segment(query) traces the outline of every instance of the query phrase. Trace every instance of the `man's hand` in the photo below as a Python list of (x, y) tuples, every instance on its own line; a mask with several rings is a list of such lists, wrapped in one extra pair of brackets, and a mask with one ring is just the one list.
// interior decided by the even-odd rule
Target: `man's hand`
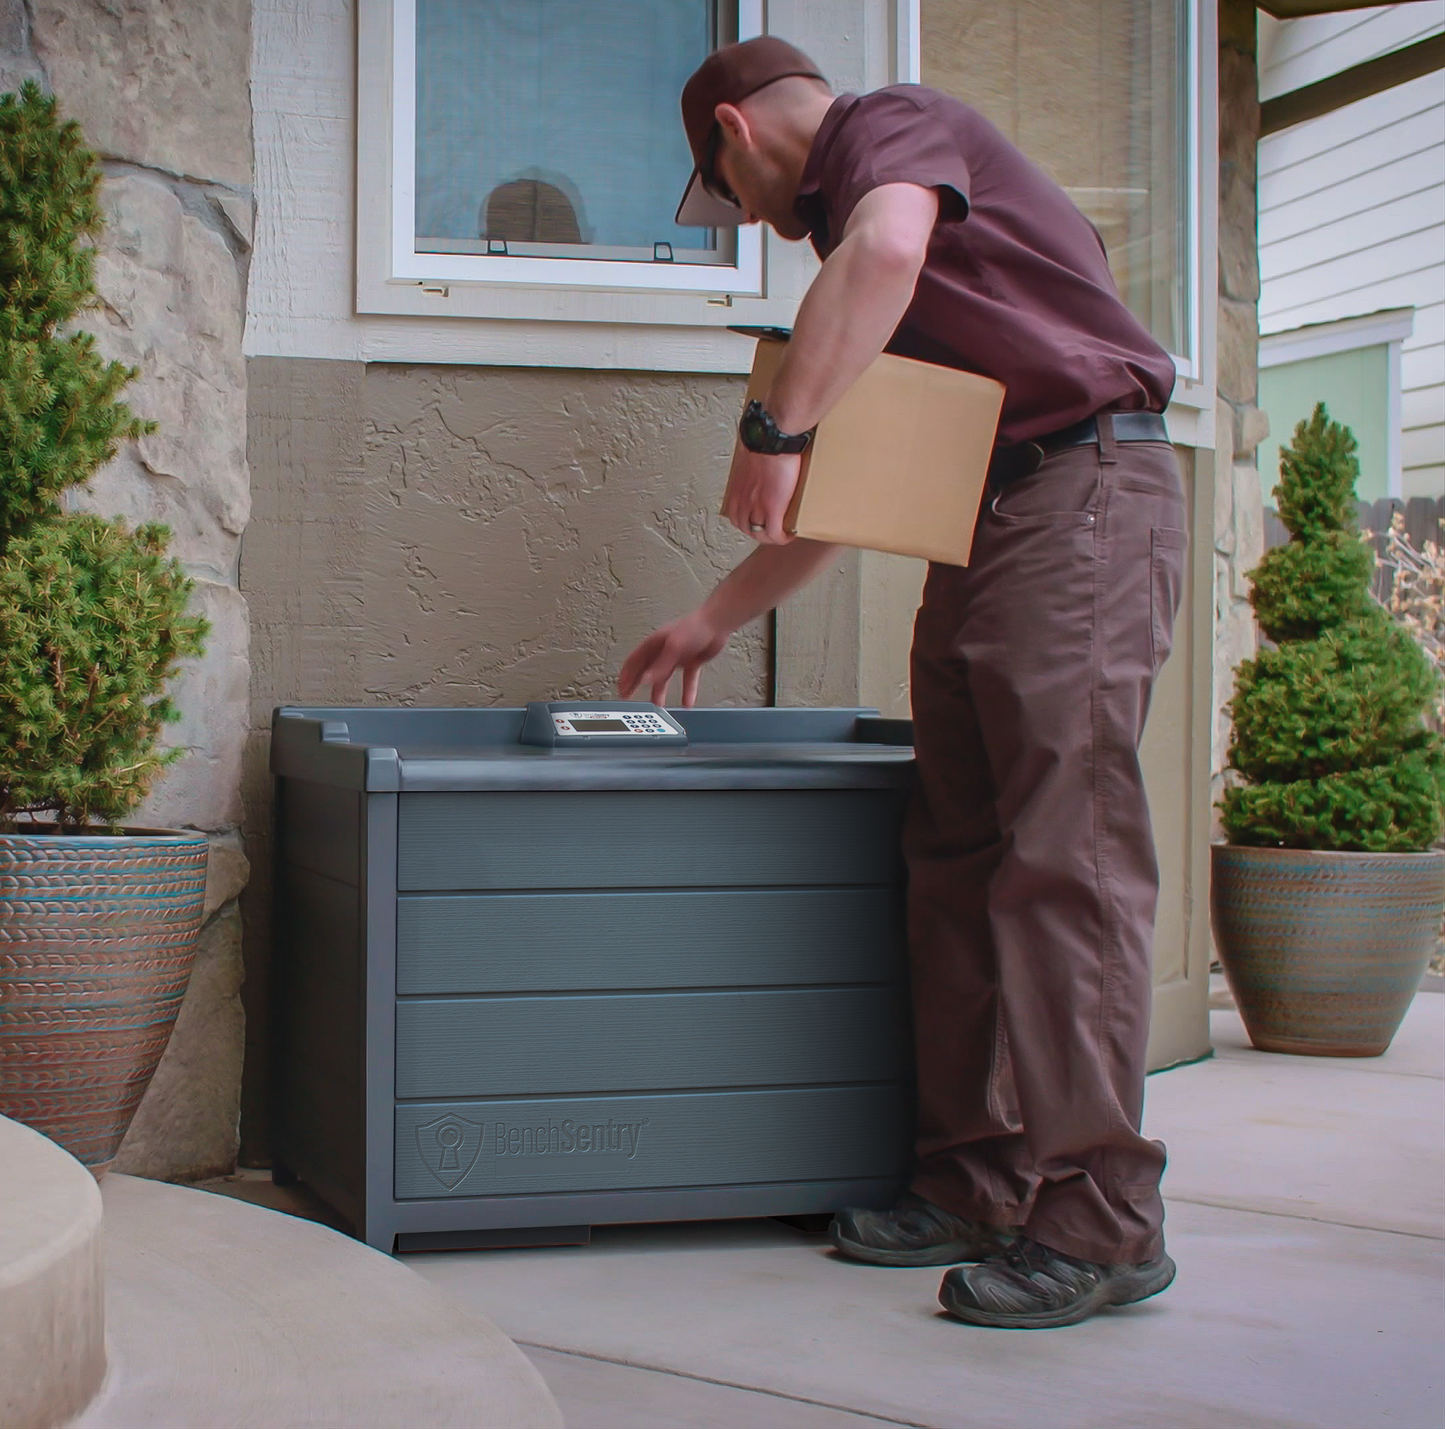
[(783, 521), (799, 480), (802, 459), (800, 454), (769, 455), (751, 452), (740, 443), (735, 447), (721, 514), (746, 535), (763, 544), (784, 545), (795, 539), (783, 529)]
[(627, 658), (618, 677), (619, 696), (627, 700), (642, 686), (649, 690), (652, 704), (665, 705), (668, 686), (677, 670), (683, 670), (683, 706), (690, 709), (696, 702), (701, 668), (720, 653), (735, 630), (775, 608), (834, 559), (839, 547), (800, 538), (779, 546), (763, 545), (757, 548), (722, 582), (698, 609), (649, 635)]
[(652, 633), (629, 655), (620, 672), (618, 680), (619, 697), (628, 700), (639, 687), (649, 688), (651, 703), (665, 707), (668, 686), (679, 668), (683, 671), (682, 706), (690, 709), (696, 701), (702, 668), (724, 648), (732, 631), (718, 626), (700, 608)]

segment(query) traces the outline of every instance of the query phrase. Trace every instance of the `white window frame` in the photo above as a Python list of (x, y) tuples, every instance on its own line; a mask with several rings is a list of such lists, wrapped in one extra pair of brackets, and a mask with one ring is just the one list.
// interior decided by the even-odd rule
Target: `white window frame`
[[(714, 327), (743, 323), (788, 323), (805, 283), (801, 260), (765, 235), (760, 224), (740, 229), (734, 262), (725, 264), (423, 252), (415, 244), (416, 0), (359, 0), (356, 285), (356, 311), (361, 313), (646, 323)], [(764, 0), (738, 0), (738, 29), (744, 39), (763, 32)]]
[[(1189, 242), (1188, 302), (1189, 354), (1171, 353), (1180, 377), (1194, 381), (1204, 380), (1204, 343), (1198, 328), (1203, 309), (1204, 269), (1198, 249), (1202, 233), (1199, 173), (1204, 145), (1202, 133), (1199, 70), (1206, 60), (1199, 20), (1199, 0), (1190, 0), (1185, 10), (1186, 36), (1185, 68), (1189, 76), (1188, 113), (1186, 117), (1186, 184), (1185, 224)], [(1209, 64), (1218, 65), (1218, 45), (1210, 45), (1208, 53)]]
[(1178, 376), (1167, 416), (1174, 441), (1205, 449), (1216, 446), (1217, 334), (1218, 295), (1217, 291), (1219, 131), (1217, 5), (1188, 0), (1188, 42), (1192, 48), (1188, 70), (1188, 234), (1189, 352), (1173, 355)]
[[(1205, 48), (1202, 43), (1201, 0), (1188, 0), (1186, 11), (1186, 70), (1188, 78), (1187, 111), (1185, 220), (1187, 233), (1187, 312), (1189, 350), (1187, 354), (1172, 354), (1180, 378), (1200, 383), (1204, 376), (1203, 344), (1201, 334), (1203, 265), (1201, 260), (1202, 212), (1201, 195), (1202, 139), (1200, 67), (1205, 63)], [(1210, 65), (1217, 65), (1217, 45), (1210, 45), (1208, 55)]]

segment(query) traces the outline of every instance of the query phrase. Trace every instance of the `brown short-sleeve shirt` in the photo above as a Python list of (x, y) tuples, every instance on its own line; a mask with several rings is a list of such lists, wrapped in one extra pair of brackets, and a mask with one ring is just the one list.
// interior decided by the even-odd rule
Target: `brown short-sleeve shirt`
[(1099, 235), (1061, 189), (975, 110), (949, 96), (922, 86), (904, 85), (837, 99), (817, 133), (799, 188), (796, 211), (809, 226), (814, 247), (824, 259), (835, 248), (858, 201), (876, 186), (904, 182), (940, 190), (940, 214), (911, 305), (887, 346), (892, 353), (992, 376), (1007, 388), (998, 439), (1007, 444), (1054, 432), (1102, 410), (1164, 410), (1176, 378), (1172, 359), (1120, 300)]

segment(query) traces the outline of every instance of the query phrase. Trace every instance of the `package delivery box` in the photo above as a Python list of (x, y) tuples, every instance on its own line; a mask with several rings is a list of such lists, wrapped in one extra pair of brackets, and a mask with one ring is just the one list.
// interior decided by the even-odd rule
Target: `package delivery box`
[[(800, 480), (783, 525), (797, 536), (922, 558), (960, 566), (966, 566), (1004, 395), (1002, 383), (978, 375), (884, 353), (868, 368), (819, 425), (814, 439), (804, 454)], [(747, 398), (765, 402), (787, 342), (765, 336), (758, 341)]]

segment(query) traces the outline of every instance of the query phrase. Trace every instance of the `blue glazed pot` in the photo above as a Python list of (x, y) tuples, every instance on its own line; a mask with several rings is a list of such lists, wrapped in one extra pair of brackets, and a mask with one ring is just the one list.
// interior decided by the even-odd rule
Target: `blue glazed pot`
[(59, 834), (46, 832), (0, 834), (0, 1114), (29, 1125), (56, 1141), (100, 1177), (112, 1162), (164, 1051), (187, 987), (203, 918), (208, 846), (206, 835), (179, 831), (130, 830), (120, 833)]
[(1445, 853), (1377, 854), (1214, 845), (1211, 899), (1215, 940), (1221, 962), (1252, 1043), (1261, 1050), (1320, 1056), (1379, 1056), (1388, 1048), (1413, 998), (1435, 945), (1445, 903)]

